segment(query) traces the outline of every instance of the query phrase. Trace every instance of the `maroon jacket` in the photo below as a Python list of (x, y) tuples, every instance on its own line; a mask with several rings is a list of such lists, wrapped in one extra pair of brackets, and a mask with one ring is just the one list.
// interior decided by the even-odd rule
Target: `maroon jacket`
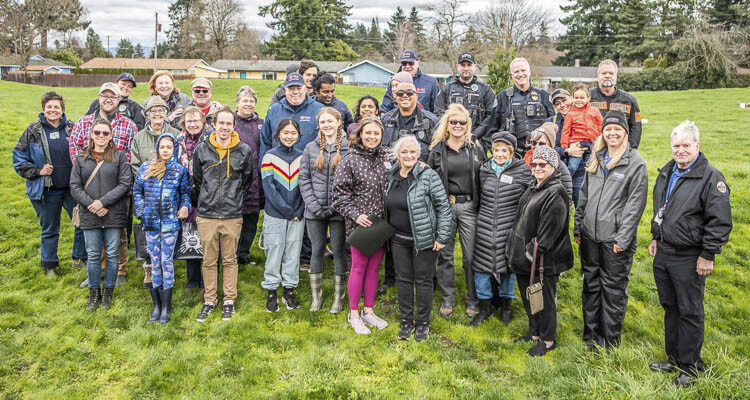
[[(235, 129), (241, 141), (249, 146), (251, 150), (252, 165), (258, 165), (260, 152), (260, 130), (264, 121), (256, 112), (248, 118), (244, 118), (235, 112)], [(242, 210), (243, 214), (257, 213), (264, 207), (264, 198), (260, 175), (258, 168), (253, 168), (253, 174), (252, 183), (243, 201)]]

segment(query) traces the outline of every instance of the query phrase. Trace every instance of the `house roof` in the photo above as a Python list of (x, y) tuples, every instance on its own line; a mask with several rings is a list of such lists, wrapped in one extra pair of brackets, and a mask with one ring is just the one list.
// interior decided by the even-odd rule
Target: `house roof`
[[(66, 68), (74, 69), (75, 67), (62, 63), (52, 59), (45, 58), (41, 56), (31, 56), (29, 59), (29, 67), (34, 66), (39, 66), (48, 67), (52, 66)], [(20, 67), (21, 61), (20, 63), (21, 58), (15, 54), (11, 56), (0, 56), (0, 65), (5, 66), (16, 66)], [(44, 70), (44, 68), (37, 70)]]
[[(255, 64), (250, 60), (229, 60), (223, 59), (215, 62), (210, 66), (217, 68), (232, 71), (278, 72), (285, 72), (288, 65), (296, 61), (286, 60), (258, 60)], [(338, 71), (351, 65), (351, 62), (325, 61), (314, 61), (319, 66), (321, 71), (332, 72), (336, 73)]]
[[(154, 60), (149, 58), (110, 58), (98, 57), (90, 60), (79, 67), (82, 68), (121, 68), (144, 69), (152, 69), (154, 66)], [(170, 70), (187, 70), (196, 66), (197, 64), (208, 65), (203, 59), (171, 59), (161, 58), (157, 60), (157, 69)]]
[[(595, 79), (597, 72), (597, 67), (589, 66), (573, 67), (575, 66), (537, 66), (531, 68), (537, 70), (541, 70), (542, 77), (547, 78), (556, 77), (570, 79), (588, 79), (586, 78)], [(618, 73), (633, 73), (641, 71), (643, 68), (623, 67), (618, 68)]]
[(359, 66), (363, 64), (368, 64), (380, 69), (390, 74), (395, 74), (396, 70), (392, 70), (387, 68), (380, 64), (368, 60), (364, 60), (360, 62), (352, 65), (351, 65), (340, 70), (337, 73), (341, 74), (346, 72)]

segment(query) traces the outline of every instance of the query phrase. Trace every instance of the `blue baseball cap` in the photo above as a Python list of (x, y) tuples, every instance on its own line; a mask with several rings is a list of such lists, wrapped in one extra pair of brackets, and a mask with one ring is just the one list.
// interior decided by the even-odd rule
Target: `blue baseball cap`
[(116, 80), (117, 81), (128, 81), (132, 82), (134, 89), (136, 86), (136, 82), (135, 78), (132, 74), (127, 72), (124, 72), (120, 74)]
[(412, 62), (418, 60), (418, 57), (415, 51), (411, 50), (406, 50), (401, 53), (400, 62), (403, 62), (407, 61)]
[(302, 77), (299, 73), (294, 72), (287, 75), (285, 81), (283, 85), (285, 87), (299, 86), (303, 86), (305, 85), (304, 81)]

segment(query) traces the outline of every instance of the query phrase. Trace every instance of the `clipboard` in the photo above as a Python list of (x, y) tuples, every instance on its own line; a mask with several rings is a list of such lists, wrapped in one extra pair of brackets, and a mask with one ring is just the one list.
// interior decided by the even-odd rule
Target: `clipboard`
[(366, 256), (370, 256), (386, 242), (397, 230), (381, 218), (375, 215), (369, 215), (368, 218), (373, 224), (369, 227), (357, 226), (348, 239), (347, 242)]

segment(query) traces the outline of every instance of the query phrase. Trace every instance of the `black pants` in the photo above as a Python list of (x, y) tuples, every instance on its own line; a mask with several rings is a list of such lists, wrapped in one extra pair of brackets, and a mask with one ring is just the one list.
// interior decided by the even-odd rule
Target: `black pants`
[(242, 215), (243, 221), (240, 237), (238, 242), (237, 259), (239, 264), (248, 264), (250, 260), (250, 250), (256, 234), (259, 216), (259, 213), (251, 213)]
[(393, 256), (395, 273), (398, 302), (401, 319), (411, 321), (414, 317), (414, 300), (416, 291), (416, 324), (429, 323), (434, 293), (433, 279), (438, 253), (431, 249), (421, 250), (415, 255), (414, 243), (410, 240), (405, 240), (394, 236), (391, 240), (391, 249)]
[[(528, 317), (528, 333), (533, 336), (538, 336), (545, 341), (555, 341), (557, 320), (556, 313), (556, 291), (559, 275), (544, 276), (543, 285), (543, 309), (536, 314), (532, 315), (529, 301), (526, 290), (529, 286), (530, 275), (516, 274), (517, 282), (525, 310)], [(535, 283), (538, 282), (538, 275), (535, 279)]]
[(583, 279), (582, 301), (583, 323), (583, 340), (588, 341), (593, 341), (602, 346), (607, 347), (619, 345), (629, 295), (628, 290), (629, 275), (636, 247), (635, 238), (629, 247), (622, 252), (614, 254), (612, 242), (599, 243), (582, 236), (581, 241), (581, 260)]
[(393, 255), (390, 247), (386, 247), (386, 250), (384, 258), (384, 283), (391, 284), (395, 283), (396, 279), (396, 275), (394, 269)]
[(664, 249), (660, 242), (653, 264), (654, 277), (660, 302), (664, 310), (665, 340), (665, 350), (669, 360), (685, 371), (694, 373), (703, 370), (703, 362), (700, 355), (704, 337), (704, 308), (703, 303), (705, 283), (705, 276), (697, 275), (696, 268), (698, 255), (678, 255)]
[(300, 255), (300, 264), (310, 264), (312, 255), (312, 245), (308, 233), (306, 226), (303, 234), (303, 238), (302, 245)]
[(202, 259), (190, 259), (186, 261), (186, 269), (187, 281), (186, 288), (196, 288), (198, 287), (203, 288), (204, 286), (202, 275)]

